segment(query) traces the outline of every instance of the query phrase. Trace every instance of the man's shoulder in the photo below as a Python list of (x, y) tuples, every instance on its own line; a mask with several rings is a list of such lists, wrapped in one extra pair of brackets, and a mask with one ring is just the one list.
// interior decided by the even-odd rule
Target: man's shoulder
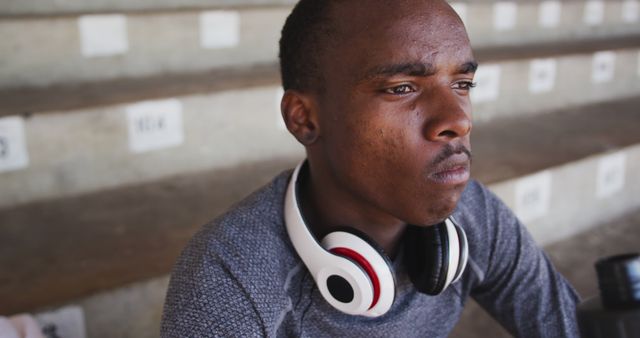
[(206, 235), (215, 237), (220, 236), (225, 236), (248, 233), (254, 237), (260, 233), (264, 235), (272, 234), (272, 230), (283, 223), (283, 207), (285, 192), (291, 172), (286, 171), (273, 178), (271, 182), (258, 189), (242, 200), (231, 207), (224, 213), (211, 221), (203, 227), (203, 231)]
[[(290, 270), (299, 262), (288, 237), (283, 218), (283, 208), (285, 192), (291, 171), (286, 171), (275, 177), (272, 181), (232, 207), (227, 212), (213, 220), (201, 228), (188, 243), (176, 264), (174, 274), (187, 269), (195, 269), (206, 275), (211, 271), (224, 271), (224, 275), (246, 288), (266, 288), (280, 284)], [(222, 277), (217, 275), (210, 278), (218, 279)]]
[(172, 336), (183, 336), (188, 335), (209, 336), (211, 332), (219, 332), (223, 335), (235, 333), (232, 329), (241, 327), (250, 335), (265, 335), (269, 326), (288, 304), (283, 285), (287, 275), (297, 264), (297, 259), (287, 236), (282, 215), (285, 191), (291, 172), (283, 172), (266, 185), (232, 207), (229, 211), (202, 227), (186, 246), (174, 267), (166, 299), (162, 325), (163, 335)]
[(288, 237), (284, 225), (283, 211), (284, 197), (291, 171), (286, 171), (276, 176), (273, 180), (233, 206), (226, 212), (205, 225), (194, 237), (195, 241), (205, 243), (207, 254), (214, 255), (220, 260), (231, 264), (239, 259), (247, 259), (245, 263), (238, 265), (246, 268), (249, 263), (256, 263), (280, 255), (289, 251)]

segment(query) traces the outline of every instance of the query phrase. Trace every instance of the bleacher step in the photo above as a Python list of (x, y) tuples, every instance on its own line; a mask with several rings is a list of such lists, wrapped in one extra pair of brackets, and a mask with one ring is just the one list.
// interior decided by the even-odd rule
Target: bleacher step
[(73, 84), (55, 85), (47, 87), (29, 87), (0, 90), (0, 116), (41, 114), (46, 113), (68, 111), (149, 100), (237, 90), (265, 86), (276, 86), (279, 82), (279, 69), (275, 64), (251, 65), (244, 68), (228, 68), (194, 73), (172, 74), (135, 78), (123, 78), (111, 80)]
[(184, 245), (197, 229), (256, 188), (267, 182), (284, 168), (295, 166), (297, 159), (275, 159), (271, 162), (247, 163), (239, 167), (201, 173), (197, 175), (175, 177), (152, 183), (135, 185), (75, 197), (41, 201), (13, 208), (0, 210), (0, 271), (7, 272), (0, 274), (0, 314), (9, 314), (58, 303), (136, 281), (167, 273)]
[(473, 171), (474, 177), (486, 184), (496, 183), (508, 179), (527, 175), (553, 167), (579, 160), (595, 154), (600, 154), (625, 148), (640, 143), (640, 134), (637, 130), (640, 125), (640, 115), (637, 110), (640, 105), (640, 96), (618, 100), (602, 102), (590, 105), (571, 107), (547, 113), (542, 117), (519, 117), (505, 118), (480, 125), (472, 131), (472, 145), (474, 158)]

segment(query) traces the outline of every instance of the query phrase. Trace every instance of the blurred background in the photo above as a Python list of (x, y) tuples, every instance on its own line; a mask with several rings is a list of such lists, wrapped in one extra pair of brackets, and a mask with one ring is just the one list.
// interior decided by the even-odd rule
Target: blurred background
[[(303, 148), (287, 133), (279, 113), (281, 90), (277, 62), (278, 34), (295, 0), (1, 0), (0, 9), (0, 316), (30, 311), (44, 327), (64, 338), (157, 337), (163, 301), (172, 264), (190, 237), (202, 225), (303, 157)], [(451, 2), (466, 25), (480, 66), (474, 91), (473, 176), (490, 187), (518, 214), (540, 245), (584, 297), (596, 294), (596, 281), (592, 265), (598, 256), (640, 250), (640, 8), (638, 0), (491, 1), (487, 0)], [(507, 334), (471, 301), (452, 337), (501, 337)]]

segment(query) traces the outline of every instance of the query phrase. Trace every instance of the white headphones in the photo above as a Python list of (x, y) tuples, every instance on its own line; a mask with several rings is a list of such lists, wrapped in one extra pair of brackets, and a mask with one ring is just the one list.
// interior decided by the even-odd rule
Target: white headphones
[[(323, 298), (335, 308), (348, 314), (375, 317), (385, 314), (392, 306), (395, 296), (395, 283), (392, 269), (387, 257), (378, 245), (353, 228), (331, 232), (318, 243), (306, 225), (298, 203), (297, 184), (299, 172), (307, 161), (303, 161), (295, 169), (288, 186), (285, 199), (284, 217), (288, 234), (296, 251), (310, 272)], [(405, 236), (405, 260), (410, 278), (419, 291), (433, 295), (441, 293), (446, 287), (459, 279), (466, 264), (468, 253), (466, 237), (463, 230), (449, 218), (438, 226), (428, 227), (409, 227)]]

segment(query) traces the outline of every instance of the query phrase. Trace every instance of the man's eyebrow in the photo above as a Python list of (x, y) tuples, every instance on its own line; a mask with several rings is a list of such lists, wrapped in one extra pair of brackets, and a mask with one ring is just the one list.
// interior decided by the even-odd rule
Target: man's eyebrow
[[(367, 71), (361, 79), (361, 80), (365, 80), (382, 77), (389, 77), (397, 75), (417, 76), (426, 77), (433, 75), (437, 72), (437, 68), (429, 63), (401, 63), (397, 64), (389, 64), (375, 67)], [(475, 73), (478, 67), (478, 63), (475, 61), (468, 61), (460, 66), (458, 69), (458, 74), (466, 74)]]
[(397, 75), (417, 76), (426, 77), (435, 74), (437, 70), (431, 63), (400, 63), (398, 64), (392, 64), (377, 66), (367, 71), (361, 79), (364, 80), (381, 77), (389, 77)]
[(475, 61), (470, 61), (465, 63), (459, 67), (458, 72), (460, 74), (466, 74), (475, 73), (478, 67), (478, 63)]

